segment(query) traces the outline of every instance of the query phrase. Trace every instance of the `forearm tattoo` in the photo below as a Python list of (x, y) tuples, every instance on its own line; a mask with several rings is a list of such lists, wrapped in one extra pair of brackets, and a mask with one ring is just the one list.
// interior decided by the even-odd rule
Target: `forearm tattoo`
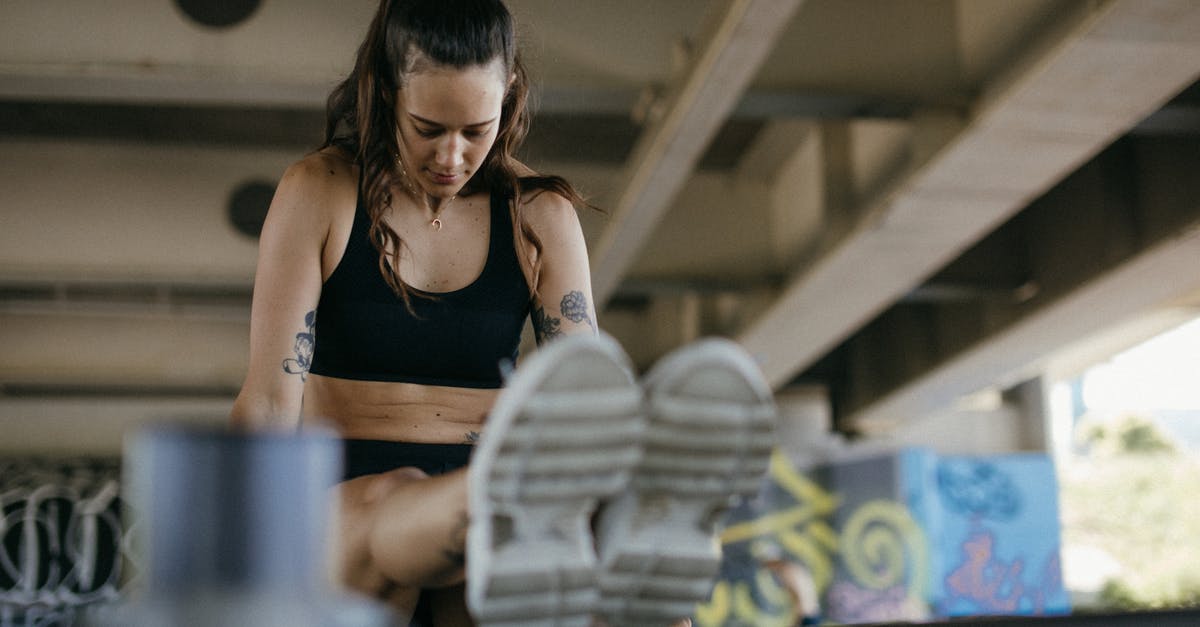
[(480, 437), (480, 432), (476, 431), (470, 431), (465, 434), (464, 439), (462, 443), (465, 444), (472, 445), (477, 443)]
[(589, 315), (589, 306), (587, 299), (581, 291), (576, 290), (570, 292), (564, 296), (560, 304), (560, 310), (566, 318), (576, 323), (586, 323), (595, 330), (595, 326)]
[(315, 344), (315, 326), (316, 310), (310, 310), (304, 318), (307, 329), (297, 334), (294, 344), (295, 358), (283, 359), (282, 366), (283, 371), (289, 374), (298, 374), (303, 382), (310, 368), (313, 351)]
[(562, 335), (560, 329), (561, 319), (548, 315), (545, 311), (544, 307), (536, 307), (531, 314), (531, 319), (536, 341), (540, 345), (546, 342)]

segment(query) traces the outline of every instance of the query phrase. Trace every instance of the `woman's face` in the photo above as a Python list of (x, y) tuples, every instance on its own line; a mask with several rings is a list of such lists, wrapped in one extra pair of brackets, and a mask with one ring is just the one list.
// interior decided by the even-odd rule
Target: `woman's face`
[(399, 150), (410, 181), (430, 196), (446, 198), (457, 194), (484, 162), (497, 136), (500, 115), (507, 84), (502, 62), (498, 58), (489, 64), (460, 69), (436, 66), (408, 75), (406, 85), (398, 92), (396, 116), (399, 130)]

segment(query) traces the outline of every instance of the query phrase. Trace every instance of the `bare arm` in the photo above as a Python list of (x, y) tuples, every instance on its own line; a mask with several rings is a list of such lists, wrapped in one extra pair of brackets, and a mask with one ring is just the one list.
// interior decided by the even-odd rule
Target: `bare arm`
[(337, 183), (345, 177), (346, 165), (334, 164), (328, 156), (312, 155), (288, 168), (278, 186), (261, 233), (251, 315), (250, 354), (247, 376), (230, 413), (234, 426), (250, 428), (295, 428), (299, 422), (304, 384), (315, 344), (314, 324), (322, 282), (322, 255), (330, 227), (331, 208), (344, 196)]
[(575, 209), (566, 199), (552, 192), (543, 192), (530, 200), (525, 212), (531, 227), (541, 240), (543, 248), (540, 258), (536, 260), (540, 271), (534, 293), (531, 317), (536, 338), (539, 345), (560, 336), (578, 333), (597, 333), (598, 329), (591, 288), (589, 265), (585, 241)]

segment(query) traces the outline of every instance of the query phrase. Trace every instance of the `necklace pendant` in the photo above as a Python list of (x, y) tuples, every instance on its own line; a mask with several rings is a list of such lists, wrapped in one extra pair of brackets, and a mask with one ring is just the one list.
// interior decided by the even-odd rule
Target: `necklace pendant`
[(434, 218), (430, 224), (435, 228), (435, 229), (440, 231), (442, 227), (442, 223), (440, 219), (441, 218)]

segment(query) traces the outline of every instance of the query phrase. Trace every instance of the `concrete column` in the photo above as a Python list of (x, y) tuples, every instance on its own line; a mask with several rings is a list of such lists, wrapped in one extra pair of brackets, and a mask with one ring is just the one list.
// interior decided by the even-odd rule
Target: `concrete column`
[(1014, 416), (1016, 423), (1016, 431), (1018, 450), (1027, 451), (1048, 452), (1052, 450), (1051, 434), (1049, 422), (1050, 416), (1049, 384), (1045, 378), (1040, 376), (1015, 385), (1003, 393), (1004, 401), (1015, 409)]

